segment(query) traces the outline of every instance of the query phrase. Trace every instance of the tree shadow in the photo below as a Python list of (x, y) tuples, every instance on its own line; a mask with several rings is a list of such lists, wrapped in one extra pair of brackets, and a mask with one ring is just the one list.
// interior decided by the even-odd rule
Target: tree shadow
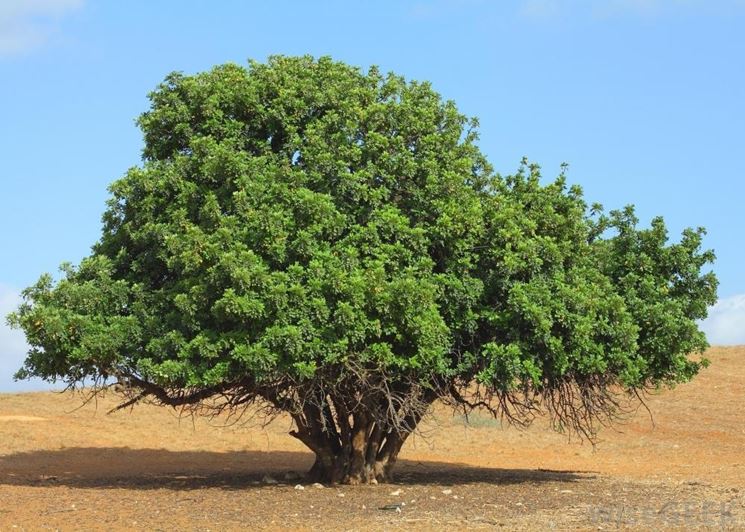
[[(305, 473), (313, 463), (313, 454), (303, 452), (277, 451), (264, 452), (251, 450), (222, 452), (204, 451), (173, 451), (162, 449), (133, 449), (126, 447), (115, 448), (68, 448), (57, 450), (43, 450), (0, 456), (0, 485), (33, 486), (63, 486), (75, 488), (98, 488), (195, 490), (208, 488), (239, 489), (266, 487), (265, 476), (271, 476), (280, 485), (292, 486), (304, 480), (292, 473)], [(485, 468), (464, 464), (430, 461), (400, 460), (396, 467), (395, 484), (456, 485), (481, 483), (496, 484), (512, 484), (554, 482), (573, 482), (594, 478), (592, 471), (560, 471), (540, 469), (519, 469)]]

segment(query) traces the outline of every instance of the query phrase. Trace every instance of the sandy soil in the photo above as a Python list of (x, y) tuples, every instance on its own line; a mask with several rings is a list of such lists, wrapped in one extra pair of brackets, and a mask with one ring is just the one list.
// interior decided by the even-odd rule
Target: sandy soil
[(252, 424), (233, 424), (179, 416), (171, 410), (147, 406), (107, 415), (116, 400), (113, 396), (81, 407), (81, 396), (41, 393), (0, 395), (0, 530), (127, 530), (364, 529), (441, 529), (450, 528), (559, 529), (745, 529), (745, 347), (711, 349), (708, 355), (713, 364), (691, 383), (661, 392), (648, 401), (654, 420), (642, 409), (617, 431), (605, 430), (595, 448), (547, 430), (545, 423), (537, 423), (526, 432), (504, 426), (484, 416), (473, 417), (470, 428), (445, 408), (438, 408), (425, 428), (425, 437), (416, 437), (405, 446), (394, 485), (319, 487), (305, 484), (294, 475), (309, 468), (313, 457), (287, 433), (290, 421), (280, 418), (264, 430)]

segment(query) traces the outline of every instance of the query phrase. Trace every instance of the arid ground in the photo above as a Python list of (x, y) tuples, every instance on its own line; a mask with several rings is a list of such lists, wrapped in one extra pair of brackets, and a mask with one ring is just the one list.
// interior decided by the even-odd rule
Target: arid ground
[(394, 485), (316, 487), (293, 475), (309, 468), (313, 457), (287, 433), (290, 423), (282, 417), (263, 430), (254, 423), (226, 425), (224, 420), (193, 419), (163, 408), (144, 406), (107, 415), (117, 400), (112, 395), (81, 407), (80, 395), (50, 393), (0, 394), (0, 530), (88, 529), (199, 530), (296, 529), (454, 529), (467, 528), (542, 529), (745, 529), (745, 347), (713, 349), (707, 354), (713, 364), (691, 383), (658, 393), (647, 401), (653, 417), (642, 408), (616, 431), (604, 429), (596, 448), (548, 430), (546, 423), (537, 422), (527, 431), (504, 426), (485, 416), (472, 416), (470, 427), (444, 407), (436, 409), (422, 436), (410, 440), (404, 449)]

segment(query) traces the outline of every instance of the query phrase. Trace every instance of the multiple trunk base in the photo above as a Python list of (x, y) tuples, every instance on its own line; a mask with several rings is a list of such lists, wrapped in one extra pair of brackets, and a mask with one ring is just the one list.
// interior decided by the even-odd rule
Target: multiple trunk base
[[(408, 401), (400, 401), (394, 404), (388, 391), (375, 401), (373, 391), (358, 396), (367, 398), (367, 403), (350, 407), (349, 403), (329, 394), (316, 397), (314, 401), (305, 400), (302, 408), (291, 413), (297, 429), (289, 432), (315, 453), (315, 461), (308, 474), (309, 481), (328, 484), (360, 484), (389, 482), (399, 453), (408, 436), (413, 432), (435, 398), (434, 393), (425, 394), (399, 393), (403, 397), (409, 397)], [(384, 385), (372, 391), (388, 390)]]
[[(307, 475), (308, 481), (329, 484), (372, 484), (388, 482), (392, 481), (392, 471), (397, 459), (398, 454), (406, 438), (402, 434), (393, 433), (387, 435), (384, 441), (377, 439), (354, 439), (346, 445), (334, 446), (332, 452), (329, 446), (314, 444), (311, 448), (316, 453), (315, 461)], [(302, 440), (296, 432), (292, 434)]]
[(290, 433), (315, 452), (315, 461), (307, 476), (309, 481), (327, 484), (361, 484), (390, 482), (392, 478), (392, 471), (401, 448), (411, 431), (399, 431), (389, 430), (386, 434), (373, 423), (368, 425), (358, 424), (356, 428), (350, 431), (349, 438), (339, 438), (335, 435), (316, 431), (313, 435), (308, 431), (294, 431)]
[(373, 484), (389, 482), (392, 480), (392, 463), (377, 461), (371, 464), (353, 464), (341, 457), (332, 458), (331, 463), (325, 463), (317, 456), (313, 465), (307, 474), (307, 480), (311, 482), (319, 482), (325, 484)]

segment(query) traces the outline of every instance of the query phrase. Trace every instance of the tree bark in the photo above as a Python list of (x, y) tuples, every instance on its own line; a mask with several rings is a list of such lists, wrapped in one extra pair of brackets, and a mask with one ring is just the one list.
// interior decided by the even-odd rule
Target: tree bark
[(391, 482), (393, 478), (392, 469), (396, 458), (388, 457), (367, 461), (346, 460), (343, 456), (331, 457), (316, 454), (314, 463), (307, 475), (307, 479), (312, 482), (318, 482), (328, 484), (358, 484)]
[[(357, 484), (390, 482), (393, 478), (392, 472), (400, 451), (408, 437), (415, 429), (424, 414), (424, 408), (413, 409), (394, 425), (381, 416), (374, 416), (367, 410), (359, 409), (351, 413), (343, 402), (327, 397), (318, 398), (313, 404), (306, 404), (301, 413), (292, 414), (298, 429), (289, 432), (315, 453), (315, 461), (307, 475), (309, 481), (330, 484)], [(427, 405), (435, 399), (433, 395), (425, 397)]]
[(351, 440), (341, 445), (337, 452), (330, 452), (330, 446), (322, 442), (310, 440), (294, 430), (291, 434), (305, 443), (315, 454), (315, 461), (307, 475), (308, 481), (329, 484), (358, 484), (391, 482), (393, 478), (392, 471), (400, 451), (410, 432), (402, 433), (391, 431), (384, 435), (379, 427), (362, 424), (356, 426)]

